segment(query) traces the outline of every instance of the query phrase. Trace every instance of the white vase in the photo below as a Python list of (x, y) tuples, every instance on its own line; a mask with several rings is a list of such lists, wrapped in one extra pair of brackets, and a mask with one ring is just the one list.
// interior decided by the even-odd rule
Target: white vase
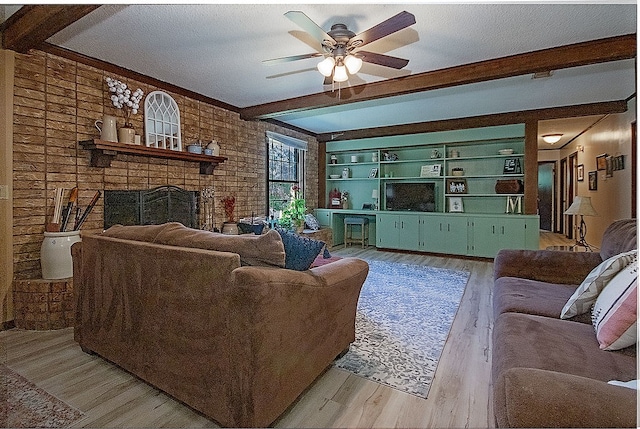
[(222, 233), (228, 235), (238, 235), (239, 233), (238, 227), (236, 223), (234, 222), (224, 222), (223, 224)]
[(120, 143), (133, 144), (135, 143), (135, 129), (133, 128), (123, 127), (118, 130), (118, 140)]
[(55, 232), (44, 232), (44, 239), (41, 246), (41, 258), (42, 278), (47, 280), (52, 279), (60, 279), (73, 277), (73, 265), (71, 253), (71, 246), (75, 243), (81, 241), (80, 232), (80, 231)]

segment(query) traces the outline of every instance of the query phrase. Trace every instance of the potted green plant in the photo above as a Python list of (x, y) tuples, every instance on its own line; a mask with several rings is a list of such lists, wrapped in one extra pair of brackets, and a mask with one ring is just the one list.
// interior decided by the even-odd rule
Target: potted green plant
[(299, 197), (300, 187), (294, 184), (291, 188), (291, 200), (289, 204), (282, 214), (278, 222), (281, 227), (287, 229), (292, 229), (300, 232), (304, 229), (306, 208), (305, 199)]

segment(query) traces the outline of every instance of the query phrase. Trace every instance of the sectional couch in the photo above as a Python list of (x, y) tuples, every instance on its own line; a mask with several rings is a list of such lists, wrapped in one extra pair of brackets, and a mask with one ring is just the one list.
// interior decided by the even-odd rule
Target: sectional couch
[(286, 251), (280, 234), (272, 230), (262, 235), (229, 236), (187, 228), (177, 223), (148, 226), (115, 226), (98, 235), (86, 235), (72, 249), (76, 300), (75, 339), (85, 351), (98, 354), (199, 411), (225, 427), (265, 427), (273, 423), (355, 339), (355, 314), (360, 291), (368, 272), (368, 263), (357, 258), (344, 258), (319, 267), (298, 271), (285, 268)]
[[(493, 304), (494, 320), (492, 360), (493, 408), (497, 427), (637, 427), (637, 390), (607, 383), (611, 381), (626, 382), (637, 379), (636, 344), (617, 350), (605, 350), (590, 320), (599, 317), (588, 312), (565, 319), (559, 318), (567, 309), (569, 300), (589, 275), (619, 255), (637, 248), (636, 220), (622, 220), (613, 223), (604, 233), (600, 253), (589, 252), (506, 250), (500, 251), (494, 261), (494, 287)], [(626, 270), (635, 273), (637, 285), (637, 259), (627, 266)]]

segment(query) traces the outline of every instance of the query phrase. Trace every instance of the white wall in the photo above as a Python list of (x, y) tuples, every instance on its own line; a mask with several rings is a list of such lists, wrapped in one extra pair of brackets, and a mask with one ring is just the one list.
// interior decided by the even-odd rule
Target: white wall
[[(632, 123), (636, 121), (637, 116), (636, 105), (636, 97), (628, 102), (628, 111), (621, 114), (609, 115), (569, 145), (561, 150), (559, 159), (577, 151), (579, 146), (584, 146), (584, 151), (578, 151), (577, 164), (584, 164), (584, 181), (578, 182), (577, 195), (591, 197), (592, 205), (599, 215), (598, 217), (585, 217), (585, 222), (587, 226), (587, 234), (586, 239), (588, 243), (599, 246), (603, 232), (613, 221), (631, 217), (632, 212), (631, 203), (631, 173)], [(596, 157), (605, 153), (613, 156), (624, 155), (624, 170), (613, 171), (613, 177), (607, 177), (604, 170), (596, 171)], [(588, 172), (597, 171), (597, 191), (589, 191)]]

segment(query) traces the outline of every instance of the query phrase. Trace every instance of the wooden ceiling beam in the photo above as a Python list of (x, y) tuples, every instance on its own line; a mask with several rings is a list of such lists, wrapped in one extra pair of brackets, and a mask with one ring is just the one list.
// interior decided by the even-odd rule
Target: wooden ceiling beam
[(476, 128), (523, 123), (533, 121), (619, 113), (625, 112), (627, 108), (627, 100), (619, 100), (620, 101), (601, 102), (578, 105), (520, 111), (504, 113), (483, 115), (471, 117), (389, 126), (364, 129), (347, 130), (336, 133), (323, 133), (316, 136), (319, 142), (353, 140), (358, 139), (446, 131), (459, 129)]
[(438, 89), (541, 72), (627, 59), (636, 58), (636, 34), (625, 35), (567, 45), (447, 68), (438, 70), (341, 89), (342, 98), (337, 98), (338, 92), (327, 91), (310, 95), (243, 108), (240, 116), (246, 120), (272, 118), (288, 113), (333, 106)]
[(12, 50), (21, 53), (27, 53), (29, 49), (38, 48), (40, 44), (69, 25), (101, 6), (97, 4), (86, 4), (84, 5), (27, 5), (22, 7), (5, 22), (0, 29), (2, 33), (2, 49)]

